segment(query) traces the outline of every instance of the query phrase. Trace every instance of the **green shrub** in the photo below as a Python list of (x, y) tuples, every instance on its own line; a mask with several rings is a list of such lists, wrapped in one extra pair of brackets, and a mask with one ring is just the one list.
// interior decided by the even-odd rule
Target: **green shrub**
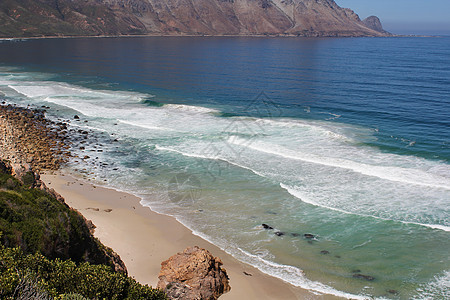
[(4, 233), (0, 242), (9, 247), (15, 247), (20, 246), (25, 253), (32, 254), (39, 252), (50, 258), (70, 259), (78, 263), (86, 261), (91, 263), (113, 265), (107, 248), (91, 235), (83, 217), (78, 213), (59, 201), (53, 196), (41, 190), (33, 188), (23, 184), (8, 174), (0, 174), (0, 230)]
[(163, 292), (145, 285), (141, 285), (132, 278), (126, 276), (125, 274), (113, 271), (108, 265), (93, 265), (86, 263), (77, 264), (70, 260), (55, 259), (51, 260), (40, 254), (27, 255), (19, 248), (7, 248), (0, 245), (0, 299), (17, 299), (18, 294), (25, 295), (33, 293), (43, 299), (48, 296), (57, 299), (128, 299), (132, 300), (139, 299), (149, 299), (153, 300), (166, 299)]
[(79, 294), (74, 293), (70, 293), (68, 294), (64, 294), (62, 295), (57, 299), (62, 300), (88, 300), (90, 299), (86, 298)]

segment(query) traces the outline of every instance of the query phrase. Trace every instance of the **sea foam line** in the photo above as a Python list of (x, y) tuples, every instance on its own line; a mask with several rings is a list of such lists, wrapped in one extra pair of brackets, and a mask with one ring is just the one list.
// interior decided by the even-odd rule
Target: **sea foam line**
[[(442, 230), (448, 232), (450, 231), (450, 227), (449, 226), (434, 224), (426, 224), (415, 222), (403, 221), (401, 220), (384, 218), (376, 216), (358, 213), (346, 211), (341, 209), (328, 206), (320, 204), (316, 202), (310, 200), (306, 200), (307, 198), (302, 195), (294, 188), (279, 182), (280, 187), (287, 191), (288, 193), (304, 202), (309, 204), (327, 209), (336, 211), (342, 213), (353, 215), (357, 215), (362, 217), (366, 217), (383, 220), (384, 221), (392, 221), (415, 225), (422, 226), (434, 229)], [(241, 165), (221, 157), (210, 157), (203, 155), (182, 152), (182, 151), (161, 146), (157, 145), (154, 147), (158, 150), (167, 151), (177, 153), (189, 157), (205, 159), (214, 160), (221, 160), (240, 168), (246, 169), (263, 178), (267, 178), (268, 177), (261, 173), (246, 166)]]
[(118, 119), (118, 122), (128, 125), (132, 126), (137, 127), (148, 129), (164, 131), (171, 131), (175, 132), (176, 130), (169, 128), (164, 127), (152, 126), (141, 124), (135, 123), (135, 122)]
[[(258, 142), (254, 142), (246, 146), (246, 147), (257, 151), (290, 159), (303, 161), (311, 163), (329, 166), (338, 168), (351, 170), (358, 173), (369, 176), (376, 177), (387, 180), (392, 181), (411, 184), (443, 189), (450, 190), (450, 180), (439, 176), (429, 174), (419, 170), (414, 170), (397, 167), (375, 166), (337, 158), (321, 157), (313, 154), (297, 153), (294, 155), (287, 153), (286, 149), (279, 147), (275, 151), (268, 148), (274, 148), (274, 145), (268, 146), (256, 146)], [(243, 145), (241, 138), (236, 137), (227, 141), (230, 143), (238, 145)], [(430, 182), (424, 181), (426, 177), (431, 177), (430, 180), (440, 182), (437, 184)], [(413, 176), (418, 178), (408, 178), (408, 176)]]
[(357, 215), (362, 217), (366, 217), (383, 220), (384, 221), (393, 221), (400, 222), (405, 224), (409, 224), (427, 227), (434, 229), (442, 230), (448, 232), (450, 231), (450, 227), (449, 226), (433, 224), (426, 224), (415, 222), (404, 221), (395, 219), (391, 219), (370, 215), (359, 213), (346, 211), (341, 209), (323, 205), (314, 201), (310, 200), (294, 188), (284, 184), (280, 182), (280, 186), (288, 192), (288, 193), (304, 202), (312, 205), (328, 209), (336, 211), (341, 213), (353, 215)]

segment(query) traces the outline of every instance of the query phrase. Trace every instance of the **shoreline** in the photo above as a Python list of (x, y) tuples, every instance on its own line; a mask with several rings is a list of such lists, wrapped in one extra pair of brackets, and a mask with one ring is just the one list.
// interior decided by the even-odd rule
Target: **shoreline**
[(0, 37), (0, 41), (26, 40), (47, 39), (65, 39), (88, 38), (128, 38), (141, 37), (139, 38), (148, 37), (174, 37), (176, 38), (185, 37), (224, 38), (228, 37), (237, 38), (241, 37), (242, 38), (310, 38), (314, 39), (331, 38), (329, 39), (338, 38), (374, 38), (407, 37), (446, 37), (443, 35), (399, 35), (395, 34), (383, 36), (348, 36), (344, 35), (340, 36), (307, 36), (287, 34), (266, 35), (262, 34), (245, 34), (241, 35), (237, 34), (231, 35), (210, 35), (180, 34), (176, 35), (164, 34), (144, 34), (142, 35), (97, 35), (61, 36), (56, 35), (42, 36), (16, 37)]
[(161, 262), (189, 247), (196, 246), (206, 249), (221, 259), (230, 279), (231, 291), (221, 296), (222, 299), (342, 299), (337, 296), (314, 292), (295, 286), (280, 279), (264, 273), (252, 265), (241, 262), (215, 245), (198, 236), (173, 217), (154, 212), (148, 207), (141, 205), (141, 198), (131, 194), (106, 187), (97, 186), (83, 179), (81, 174), (61, 167), (71, 155), (69, 149), (73, 146), (66, 136), (76, 134), (67, 128), (68, 124), (63, 122), (56, 123), (45, 119), (43, 110), (1, 105), (0, 130), (3, 134), (0, 140), (0, 158), (8, 160), (17, 166), (21, 166), (40, 173), (40, 179), (46, 189), (61, 197), (68, 206), (76, 210), (88, 220), (92, 221), (97, 228), (93, 233), (103, 245), (109, 247), (120, 256), (129, 272), (129, 276), (134, 278), (142, 284), (157, 285)]
[(221, 259), (230, 279), (231, 291), (222, 295), (220, 299), (228, 300), (237, 299), (343, 299), (333, 295), (322, 295), (294, 286), (279, 279), (263, 273), (253, 266), (239, 261), (213, 244), (195, 235), (187, 228), (172, 217), (154, 212), (150, 208), (142, 206), (137, 196), (109, 188), (98, 186), (85, 181), (63, 171), (52, 173), (41, 174), (41, 178), (48, 187), (54, 189), (61, 194), (69, 206), (79, 211), (84, 217), (93, 222), (96, 227), (94, 234), (103, 244), (111, 248), (118, 253), (128, 269), (129, 275), (141, 283), (156, 287), (161, 262), (190, 246), (198, 246), (206, 249)]

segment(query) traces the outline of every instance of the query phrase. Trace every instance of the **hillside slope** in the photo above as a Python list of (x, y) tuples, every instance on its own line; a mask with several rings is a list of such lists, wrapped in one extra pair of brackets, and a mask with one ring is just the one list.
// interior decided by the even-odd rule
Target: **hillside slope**
[(306, 36), (384, 36), (389, 34), (368, 28), (352, 10), (340, 7), (332, 0), (1, 0), (0, 5), (0, 36), (4, 37), (102, 35), (134, 35), (138, 34), (167, 35), (283, 35)]

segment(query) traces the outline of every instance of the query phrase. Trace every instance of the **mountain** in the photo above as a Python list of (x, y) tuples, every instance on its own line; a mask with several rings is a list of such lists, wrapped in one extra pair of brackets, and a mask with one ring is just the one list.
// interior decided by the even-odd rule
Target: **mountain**
[(340, 7), (332, 0), (0, 0), (0, 36), (7, 37), (87, 35), (91, 36), (102, 35), (257, 35), (327, 36), (387, 36), (387, 32), (377, 30), (362, 22), (356, 13), (349, 9)]

